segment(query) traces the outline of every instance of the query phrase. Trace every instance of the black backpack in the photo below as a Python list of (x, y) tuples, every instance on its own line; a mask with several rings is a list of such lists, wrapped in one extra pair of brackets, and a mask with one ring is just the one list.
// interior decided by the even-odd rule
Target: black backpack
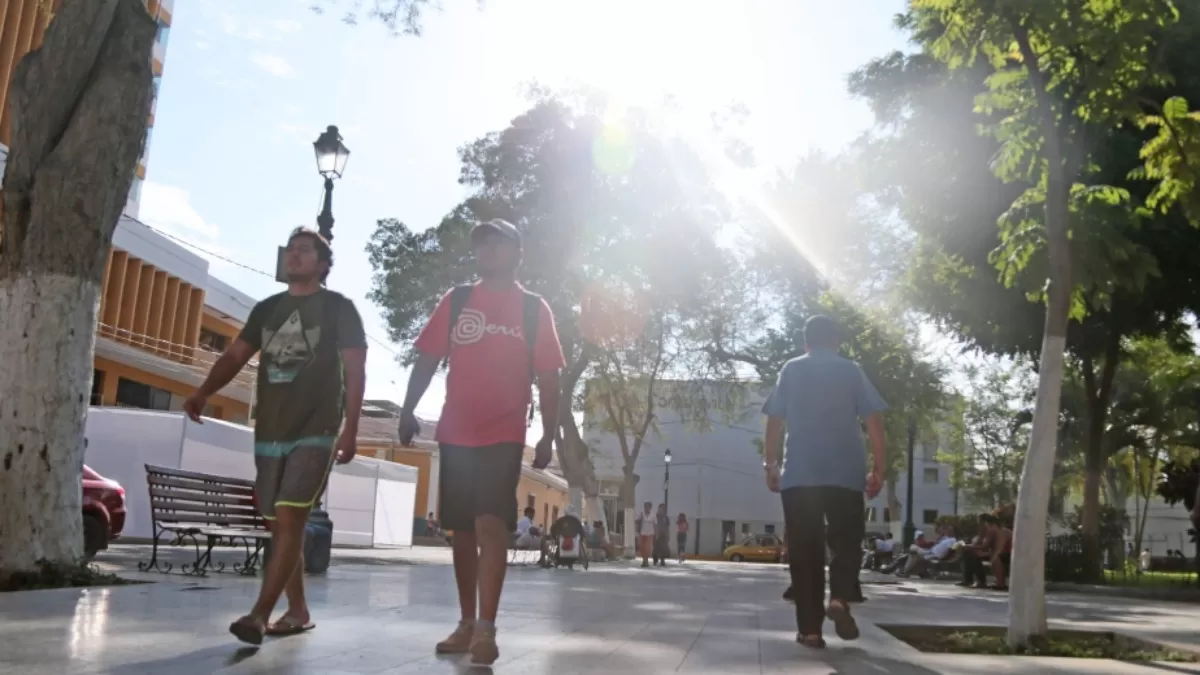
[[(534, 362), (534, 351), (537, 339), (542, 297), (522, 288), (523, 295), (522, 300), (523, 313), (522, 318), (522, 331), (527, 353), (529, 378), (531, 386), (535, 377)], [(449, 347), (444, 364), (448, 366), (449, 358), (449, 349), (453, 348), (452, 336), (461, 314), (475, 286), (474, 284), (458, 285), (452, 289), (450, 297), (450, 313), (447, 337)]]

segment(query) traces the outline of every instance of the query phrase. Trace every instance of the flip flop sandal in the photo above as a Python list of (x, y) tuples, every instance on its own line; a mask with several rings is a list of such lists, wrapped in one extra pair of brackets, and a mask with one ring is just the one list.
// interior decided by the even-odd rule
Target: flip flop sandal
[(307, 623), (300, 623), (296, 618), (285, 615), (265, 629), (265, 635), (275, 637), (289, 636), (304, 633), (313, 630), (316, 626), (311, 621)]
[(850, 612), (848, 605), (831, 603), (826, 610), (826, 615), (834, 624), (836, 635), (840, 638), (848, 641), (857, 639), (860, 634), (856, 622)]
[(797, 643), (809, 648), (816, 649), (822, 649), (826, 647), (826, 643), (820, 635), (798, 635), (796, 641)]
[(263, 637), (265, 632), (265, 628), (261, 622), (252, 616), (247, 615), (238, 619), (230, 625), (229, 631), (239, 640), (245, 643), (253, 645), (261, 645), (263, 641)]

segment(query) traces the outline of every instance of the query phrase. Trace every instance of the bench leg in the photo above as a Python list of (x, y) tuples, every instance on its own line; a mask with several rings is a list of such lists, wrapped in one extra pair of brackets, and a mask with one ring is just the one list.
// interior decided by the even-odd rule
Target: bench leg
[(194, 563), (190, 564), (185, 564), (181, 566), (181, 572), (188, 575), (200, 577), (206, 576), (207, 572), (206, 568), (210, 559), (212, 544), (211, 538), (209, 540), (207, 550), (202, 553), (200, 549), (200, 544), (199, 539), (194, 535), (188, 534), (184, 535), (191, 540), (196, 552), (196, 559)]
[(246, 556), (243, 562), (239, 563), (234, 563), (233, 568), (237, 573), (247, 576), (252, 576), (256, 575), (260, 560), (260, 556), (263, 545), (263, 540), (244, 538), (243, 542), (246, 552)]
[(170, 562), (160, 562), (157, 557), (157, 552), (160, 537), (164, 534), (163, 530), (159, 529), (155, 526), (156, 532), (152, 542), (152, 554), (151, 559), (147, 562), (138, 562), (138, 569), (143, 572), (147, 572), (152, 569), (162, 573), (169, 573), (173, 566)]

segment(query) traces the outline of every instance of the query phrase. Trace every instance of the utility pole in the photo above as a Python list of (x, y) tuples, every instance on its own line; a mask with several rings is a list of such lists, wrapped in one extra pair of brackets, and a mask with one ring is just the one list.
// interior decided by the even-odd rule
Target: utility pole
[(903, 535), (904, 545), (906, 551), (913, 545), (915, 537), (915, 526), (913, 513), (914, 505), (914, 452), (916, 432), (916, 419), (910, 415), (908, 419), (907, 432), (907, 474), (906, 497), (906, 518)]

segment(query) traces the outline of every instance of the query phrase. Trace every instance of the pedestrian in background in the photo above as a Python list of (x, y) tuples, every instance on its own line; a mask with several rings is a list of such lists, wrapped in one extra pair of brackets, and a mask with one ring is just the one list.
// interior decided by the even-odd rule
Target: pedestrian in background
[[(837, 636), (846, 640), (856, 639), (860, 634), (848, 604), (856, 599), (861, 543), (865, 533), (864, 489), (868, 497), (874, 497), (881, 489), (885, 442), (882, 412), (887, 406), (858, 365), (836, 353), (839, 343), (837, 326), (829, 316), (813, 316), (805, 323), (806, 354), (786, 363), (762, 410), (767, 417), (764, 448), (766, 483), (770, 491), (781, 492), (798, 629), (797, 642), (813, 648), (823, 647), (822, 626), (825, 617), (832, 619)], [(825, 585), (825, 556), (827, 536), (832, 557), (829, 562), (830, 602), (823, 608)], [(865, 421), (874, 460), (868, 475), (861, 422)]]

